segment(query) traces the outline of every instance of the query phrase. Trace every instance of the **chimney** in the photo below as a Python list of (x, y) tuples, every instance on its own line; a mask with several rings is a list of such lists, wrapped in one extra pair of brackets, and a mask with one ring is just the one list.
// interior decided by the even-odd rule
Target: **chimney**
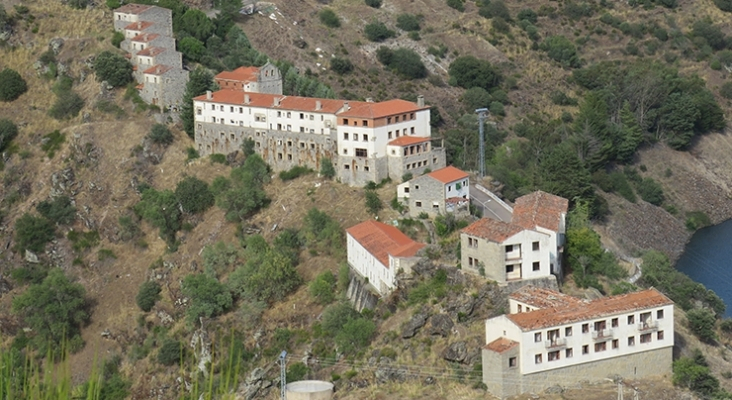
[(423, 95), (419, 95), (417, 98), (417, 103), (418, 107), (424, 107), (425, 105), (424, 97)]
[(208, 100), (212, 100), (213, 96), (212, 97), (212, 92), (209, 90), (207, 90), (206, 93), (206, 99)]
[(316, 100), (316, 105), (315, 110), (317, 111), (322, 109), (322, 102), (320, 100)]
[(346, 111), (350, 110), (350, 107), (348, 102), (346, 102), (348, 101), (344, 102), (343, 107), (345, 111)]
[(375, 102), (374, 101), (373, 98), (369, 97), (367, 97), (366, 100), (366, 102), (371, 103)]
[(273, 107), (274, 106), (280, 106), (281, 102), (281, 98), (278, 97), (274, 97)]
[(138, 30), (141, 30), (141, 22), (138, 21), (137, 26), (138, 26)]
[(244, 97), (244, 102), (245, 104), (249, 104), (250, 102), (250, 98), (249, 94), (245, 94)]

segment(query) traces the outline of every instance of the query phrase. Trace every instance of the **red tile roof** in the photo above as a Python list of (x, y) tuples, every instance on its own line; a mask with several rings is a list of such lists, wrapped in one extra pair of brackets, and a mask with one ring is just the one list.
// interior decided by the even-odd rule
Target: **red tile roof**
[(147, 48), (142, 50), (137, 53), (137, 55), (142, 56), (149, 56), (153, 57), (158, 55), (165, 51), (167, 49), (160, 47), (149, 47)]
[(131, 41), (136, 42), (140, 42), (145, 43), (153, 40), (160, 36), (157, 34), (142, 33), (132, 38)]
[(529, 312), (506, 315), (510, 320), (524, 331), (529, 331), (562, 325), (625, 313), (673, 304), (671, 300), (656, 289), (652, 288), (643, 291), (592, 300), (580, 300), (581, 304), (572, 304), (550, 308), (546, 308)]
[(141, 31), (153, 25), (154, 25), (154, 23), (149, 21), (137, 21), (139, 22), (134, 22), (128, 25), (124, 28), (125, 30), (136, 31)]
[(584, 304), (582, 300), (575, 297), (571, 296), (552, 290), (536, 287), (532, 285), (527, 285), (512, 293), (509, 298), (529, 305), (538, 309), (562, 307), (571, 305), (578, 306)]
[(517, 198), (513, 210), (512, 223), (530, 229), (534, 229), (538, 226), (547, 229), (558, 232), (560, 228), (563, 215), (566, 215), (568, 208), (568, 200), (542, 191), (536, 191), (536, 192)]
[(388, 116), (414, 112), (430, 108), (428, 107), (420, 107), (415, 103), (399, 99), (395, 99), (376, 103), (372, 102), (348, 102), (350, 109), (338, 115), (344, 117), (362, 118), (373, 119), (380, 118)]
[(377, 221), (369, 220), (347, 229), (347, 233), (351, 236), (387, 268), (389, 267), (389, 255), (396, 257), (414, 257), (419, 250), (426, 245), (414, 241), (403, 233), (397, 228)]
[(469, 174), (452, 166), (447, 166), (447, 167), (439, 169), (428, 174), (431, 177), (445, 184), (453, 182), (459, 180), (467, 178)]
[(494, 242), (501, 243), (507, 239), (523, 231), (525, 229), (519, 226), (488, 218), (482, 218), (462, 230), (461, 232), (469, 235), (479, 237)]
[(502, 353), (516, 347), (519, 343), (515, 341), (508, 339), (504, 337), (501, 337), (484, 346), (485, 349), (493, 351), (497, 353)]
[(157, 75), (162, 75), (174, 68), (173, 67), (165, 65), (159, 64), (160, 65), (155, 65), (143, 71), (144, 74)]
[(255, 67), (240, 67), (232, 71), (223, 71), (216, 75), (215, 79), (227, 80), (232, 81), (243, 82), (241, 83), (256, 81), (259, 73), (259, 68)]
[(388, 145), (397, 146), (406, 146), (415, 144), (419, 143), (423, 143), (432, 140), (428, 137), (404, 136), (403, 136), (388, 142)]
[(153, 7), (149, 5), (145, 5), (130, 3), (132, 4), (127, 4), (114, 10), (114, 12), (130, 14), (140, 14), (147, 10)]
[[(238, 90), (225, 89), (212, 93), (212, 99), (208, 100), (205, 94), (193, 99), (199, 101), (237, 105), (246, 105), (256, 107), (277, 109), (298, 111), (321, 112), (334, 114), (343, 107), (343, 100), (321, 99), (304, 97), (269, 94), (261, 93), (245, 92)], [(279, 107), (274, 105), (274, 99), (280, 99)], [(244, 103), (245, 95), (249, 95), (249, 103)], [(320, 102), (321, 108), (317, 110), (317, 102)]]

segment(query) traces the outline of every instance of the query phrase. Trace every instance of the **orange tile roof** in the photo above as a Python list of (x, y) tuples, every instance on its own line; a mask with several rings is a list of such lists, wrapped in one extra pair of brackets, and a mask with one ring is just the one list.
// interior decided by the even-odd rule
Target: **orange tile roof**
[(142, 33), (132, 38), (131, 41), (136, 42), (141, 42), (145, 43), (153, 40), (159, 36), (158, 34), (157, 34)]
[(674, 304), (671, 300), (656, 289), (652, 288), (643, 291), (592, 300), (580, 300), (581, 303), (542, 309), (529, 312), (506, 315), (510, 320), (524, 331), (535, 330), (615, 315), (640, 310)]
[(147, 48), (142, 50), (137, 53), (137, 55), (142, 56), (149, 56), (153, 57), (158, 55), (165, 51), (167, 49), (160, 47), (149, 47)]
[(403, 136), (388, 142), (388, 145), (397, 146), (405, 146), (420, 143), (426, 142), (431, 140), (431, 138), (427, 137), (405, 136)]
[(372, 102), (349, 102), (349, 109), (338, 116), (348, 117), (374, 119), (394, 115), (415, 112), (420, 110), (429, 109), (429, 107), (420, 107), (415, 103), (399, 99), (395, 99), (376, 103)]
[(530, 229), (535, 229), (537, 226), (557, 232), (559, 231), (562, 218), (562, 214), (566, 215), (568, 208), (568, 200), (542, 191), (536, 191), (536, 192), (517, 198), (513, 210), (512, 223)]
[[(342, 108), (344, 101), (340, 100), (311, 98), (305, 97), (279, 95), (262, 93), (244, 92), (240, 90), (224, 89), (212, 93), (212, 99), (208, 100), (205, 94), (193, 99), (199, 101), (237, 105), (246, 105), (256, 107), (287, 110), (329, 113), (334, 114)], [(274, 106), (274, 102), (275, 98), (280, 99), (280, 106)], [(249, 96), (249, 103), (244, 104), (245, 95)], [(316, 110), (318, 100), (321, 105), (320, 110)]]
[(508, 339), (504, 337), (501, 337), (484, 346), (485, 349), (493, 351), (497, 353), (502, 353), (511, 349), (519, 345), (519, 343), (515, 341)]
[(216, 75), (215, 79), (227, 80), (232, 81), (243, 82), (241, 83), (256, 81), (258, 77), (257, 76), (259, 73), (259, 68), (255, 67), (240, 67), (232, 71), (223, 71)]
[(387, 268), (389, 268), (389, 255), (396, 257), (412, 257), (426, 245), (414, 241), (403, 233), (397, 228), (377, 221), (369, 220), (347, 229), (347, 233), (351, 236), (376, 258)]
[(154, 23), (149, 21), (137, 21), (139, 22), (134, 22), (124, 27), (125, 30), (137, 31), (141, 31), (153, 25), (154, 25)]
[(537, 308), (537, 309), (561, 307), (574, 305), (575, 306), (579, 306), (583, 304), (582, 300), (572, 296), (567, 295), (563, 293), (552, 290), (541, 288), (531, 285), (527, 285), (512, 293), (509, 298)]
[(510, 237), (522, 232), (525, 229), (519, 226), (488, 218), (482, 218), (462, 230), (461, 232), (473, 236), (475, 236), (495, 242), (501, 243)]
[(159, 64), (160, 65), (155, 65), (143, 71), (144, 74), (157, 75), (162, 75), (174, 68), (173, 67), (165, 65)]
[(153, 6), (130, 3), (132, 4), (127, 4), (114, 10), (114, 12), (130, 14), (140, 14), (147, 10)]
[(453, 166), (447, 166), (447, 167), (439, 169), (428, 174), (431, 177), (445, 184), (466, 178), (470, 175), (469, 174)]

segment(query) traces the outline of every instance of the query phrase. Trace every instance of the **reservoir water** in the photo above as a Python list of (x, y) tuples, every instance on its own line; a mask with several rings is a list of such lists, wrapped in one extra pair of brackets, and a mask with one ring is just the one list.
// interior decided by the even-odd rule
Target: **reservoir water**
[(704, 284), (707, 288), (712, 290), (723, 299), (727, 307), (725, 317), (732, 317), (732, 219), (720, 224), (699, 230), (694, 234), (677, 263), (676, 268), (690, 277), (695, 281)]

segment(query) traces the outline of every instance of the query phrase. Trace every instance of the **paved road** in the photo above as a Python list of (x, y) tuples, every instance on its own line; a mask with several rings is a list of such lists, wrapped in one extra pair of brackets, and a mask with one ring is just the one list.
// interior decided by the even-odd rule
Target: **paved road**
[(479, 189), (474, 184), (470, 184), (470, 195), (471, 201), (474, 206), (482, 208), (483, 212), (483, 216), (505, 222), (510, 222), (512, 217), (512, 212), (499, 202), (493, 199), (490, 195)]

